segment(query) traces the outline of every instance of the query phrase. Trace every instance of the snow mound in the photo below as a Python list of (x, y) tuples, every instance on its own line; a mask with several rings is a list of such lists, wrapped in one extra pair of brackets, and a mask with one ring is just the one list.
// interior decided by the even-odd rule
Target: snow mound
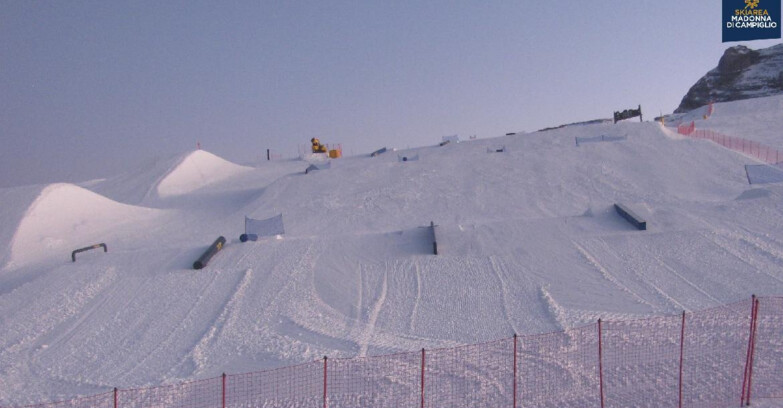
[(10, 254), (11, 243), (20, 221), (24, 216), (27, 210), (39, 195), (45, 186), (39, 185), (30, 185), (32, 186), (15, 187), (4, 189), (0, 189), (0, 206), (3, 210), (0, 213), (0, 265), (5, 265)]
[(157, 195), (162, 198), (187, 194), (206, 186), (252, 170), (252, 168), (235, 164), (206, 151), (198, 150), (187, 155), (164, 176), (157, 184)]
[(117, 202), (135, 205), (147, 205), (150, 198), (156, 198), (158, 183), (173, 169), (182, 161), (184, 156), (180, 154), (175, 156), (152, 159), (140, 164), (137, 169), (110, 178), (80, 183), (78, 185)]
[(71, 184), (60, 183), (50, 185), (44, 188), (28, 208), (19, 223), (10, 246), (10, 263), (16, 265), (37, 262), (55, 254), (63, 259), (67, 259), (67, 253), (75, 249), (100, 242), (113, 235), (111, 231), (124, 226), (134, 226), (139, 222), (151, 219), (160, 214), (161, 210), (137, 207), (116, 202), (85, 189)]

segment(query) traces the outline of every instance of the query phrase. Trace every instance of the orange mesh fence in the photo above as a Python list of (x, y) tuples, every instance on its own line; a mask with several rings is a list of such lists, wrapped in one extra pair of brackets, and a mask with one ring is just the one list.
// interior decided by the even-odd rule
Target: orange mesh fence
[(722, 146), (755, 158), (767, 164), (777, 164), (783, 162), (783, 153), (776, 149), (757, 142), (737, 137), (728, 136), (708, 129), (696, 129), (694, 121), (687, 125), (678, 125), (677, 132), (682, 135), (692, 138), (710, 140)]
[(764, 297), (682, 315), (623, 321), (605, 321), (561, 332), (508, 338), (486, 343), (439, 349), (351, 359), (325, 359), (300, 365), (163, 386), (112, 391), (92, 396), (29, 406), (33, 408), (205, 407), (336, 408), (369, 407), (531, 407), (733, 407), (758, 398), (783, 400), (783, 297)]

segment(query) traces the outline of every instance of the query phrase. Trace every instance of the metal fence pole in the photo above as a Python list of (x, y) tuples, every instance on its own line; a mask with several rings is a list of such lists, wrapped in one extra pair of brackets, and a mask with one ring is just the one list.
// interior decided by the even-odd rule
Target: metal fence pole
[(602, 324), (601, 319), (598, 319), (598, 346), (599, 368), (599, 388), (600, 394), (601, 408), (604, 408), (604, 395), (603, 382), (602, 351)]
[(323, 361), (323, 408), (327, 408), (328, 407), (327, 402), (327, 383), (328, 369), (327, 356), (324, 356)]
[(680, 359), (679, 362), (679, 403), (678, 407), (682, 408), (683, 398), (683, 371), (684, 349), (685, 321), (685, 310), (682, 314), (681, 331)]
[(425, 350), (426, 349), (422, 348), (421, 353), (421, 390), (420, 394), (421, 396), (421, 408), (424, 408), (425, 404)]
[(516, 408), (517, 402), (517, 337), (518, 337), (516, 333), (514, 333), (513, 340), (514, 341), (513, 348), (513, 403), (512, 408)]
[(222, 376), (222, 393), (221, 404), (222, 408), (226, 408), (226, 381), (227, 377), (225, 373), (223, 373)]
[(753, 366), (755, 350), (756, 338), (758, 319), (759, 300), (756, 297), (754, 304), (754, 317), (753, 322), (752, 337), (749, 368), (748, 375), (747, 402), (748, 407), (750, 405), (752, 386), (752, 382)]
[(748, 340), (748, 344), (746, 356), (746, 362), (743, 377), (741, 400), (741, 407), (745, 403), (748, 379), (750, 359), (752, 347), (753, 337), (753, 331), (755, 316), (756, 309), (755, 308), (755, 295), (752, 295), (751, 302), (751, 310), (749, 334)]

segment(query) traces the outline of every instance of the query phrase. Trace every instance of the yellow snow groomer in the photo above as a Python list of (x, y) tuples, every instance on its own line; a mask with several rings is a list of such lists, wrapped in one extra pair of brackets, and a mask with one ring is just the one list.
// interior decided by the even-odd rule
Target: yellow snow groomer
[(327, 153), (327, 148), (322, 144), (320, 142), (318, 138), (313, 138), (311, 139), (312, 147), (312, 152), (315, 153)]

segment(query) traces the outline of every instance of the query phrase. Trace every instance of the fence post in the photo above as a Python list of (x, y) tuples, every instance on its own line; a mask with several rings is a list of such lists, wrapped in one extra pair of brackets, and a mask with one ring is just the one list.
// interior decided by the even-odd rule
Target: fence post
[(514, 333), (513, 338), (514, 343), (513, 348), (513, 403), (512, 408), (516, 408), (517, 402), (516, 404), (517, 398), (517, 337), (518, 337), (516, 333)]
[(599, 388), (600, 394), (601, 408), (604, 408), (604, 401), (603, 378), (602, 355), (602, 324), (601, 319), (598, 319), (598, 346), (599, 368)]
[(752, 334), (752, 339), (750, 357), (750, 361), (748, 375), (747, 402), (748, 407), (750, 405), (752, 385), (753, 364), (754, 360), (755, 349), (758, 317), (759, 301), (756, 297), (754, 307), (754, 314)]
[(755, 306), (755, 295), (752, 295), (751, 308), (751, 315), (749, 333), (745, 367), (743, 375), (743, 379), (741, 399), (741, 406), (744, 405), (746, 398), (746, 394), (749, 370), (749, 366), (752, 347), (753, 337), (753, 332), (756, 309)]
[(323, 361), (323, 408), (327, 408), (327, 379), (328, 371), (327, 356), (324, 356)]
[(226, 408), (226, 381), (227, 377), (225, 373), (223, 373), (222, 376), (222, 393), (221, 404), (222, 408)]
[(421, 408), (424, 408), (425, 404), (425, 350), (426, 349), (422, 348), (421, 353), (421, 393), (420, 391), (421, 397)]
[(678, 407), (682, 408), (683, 396), (683, 371), (684, 349), (684, 345), (685, 323), (685, 311), (682, 312), (681, 333), (680, 358), (679, 363), (679, 403)]
[(115, 387), (113, 391), (113, 406), (114, 408), (118, 408), (118, 388)]

